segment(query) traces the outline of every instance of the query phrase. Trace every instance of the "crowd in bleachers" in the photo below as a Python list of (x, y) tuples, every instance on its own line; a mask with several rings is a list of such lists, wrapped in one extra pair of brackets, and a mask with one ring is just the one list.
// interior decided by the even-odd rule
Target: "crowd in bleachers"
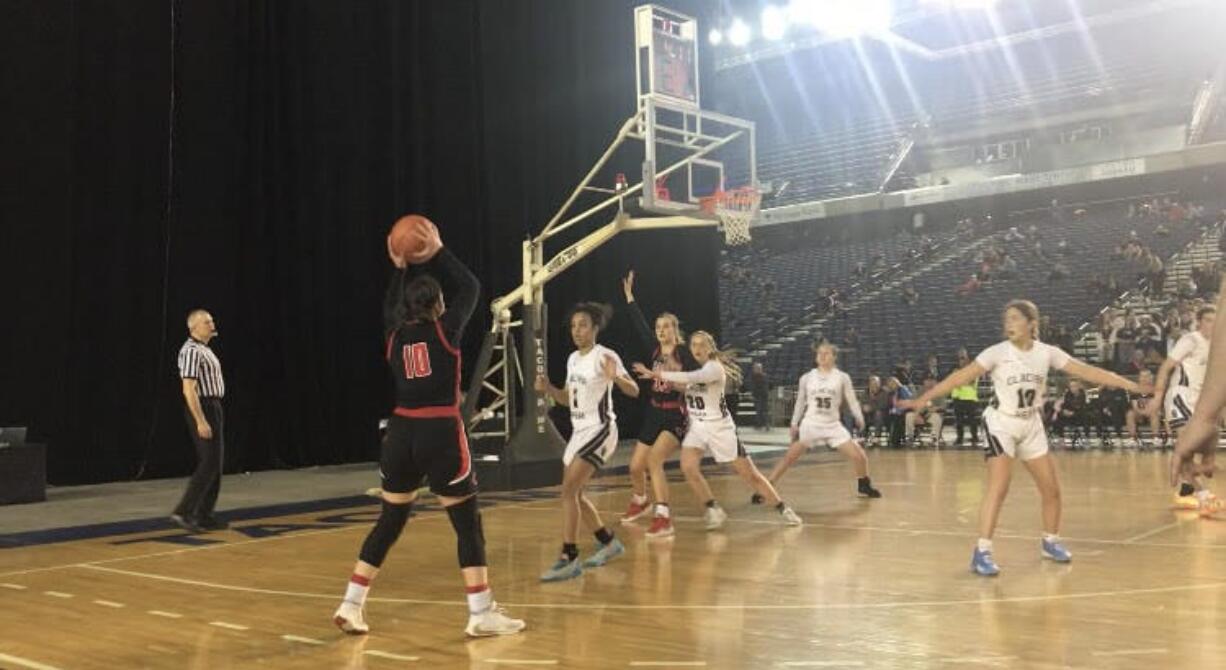
[[(879, 242), (889, 256), (862, 243), (819, 246), (822, 259), (855, 252), (853, 259), (834, 263), (846, 273), (841, 281), (837, 272), (823, 275), (819, 299), (784, 323), (805, 332), (758, 356), (771, 385), (790, 386), (812, 363), (813, 342), (831, 340), (842, 347), (840, 365), (861, 386), (871, 442), (896, 446), (941, 443), (941, 425), (956, 424), (957, 443), (975, 439), (973, 417), (946, 417), (948, 406), (913, 414), (895, 411), (893, 401), (921, 393), (924, 385), (952, 371), (961, 346), (973, 354), (999, 339), (999, 309), (1009, 298), (1028, 297), (1043, 309), (1040, 338), (1072, 352), (1084, 323), (1099, 333), (1102, 362), (1126, 375), (1153, 374), (1176, 337), (1188, 329), (1197, 307), (1214, 296), (1220, 263), (1201, 263), (1177, 283), (1165, 281), (1172, 256), (1226, 223), (1226, 212), (1167, 196), (1068, 208), (1056, 202), (1044, 210), (1025, 213), (999, 225), (988, 217), (958, 221), (952, 230)], [(1052, 430), (1072, 446), (1083, 446), (1091, 434), (1108, 442), (1127, 434), (1136, 439), (1147, 432), (1148, 421), (1138, 411), (1145, 399), (1054, 384), (1046, 411)], [(818, 255), (818, 249), (790, 249), (775, 255), (762, 250), (729, 259), (725, 274), (735, 278), (745, 271), (731, 265), (734, 259), (753, 259), (749, 276), (787, 288), (770, 291), (776, 306), (796, 281), (774, 274), (784, 266), (772, 263), (777, 256), (787, 256), (791, 269)], [(733, 344), (752, 351), (757, 338), (776, 334), (769, 318), (758, 330), (742, 327), (731, 332)], [(1103, 309), (1124, 294), (1151, 296), (1146, 309)], [(741, 300), (733, 309), (743, 322), (754, 323), (753, 301)], [(1155, 425), (1150, 438), (1161, 444), (1165, 438)], [(940, 250), (948, 249), (953, 257), (934, 263)], [(820, 330), (803, 330), (807, 319), (820, 323)]]

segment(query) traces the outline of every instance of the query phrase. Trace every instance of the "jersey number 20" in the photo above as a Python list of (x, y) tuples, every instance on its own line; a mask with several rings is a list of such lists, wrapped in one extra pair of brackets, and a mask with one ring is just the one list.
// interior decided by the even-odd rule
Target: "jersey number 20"
[(411, 379), (429, 377), (432, 373), (428, 347), (426, 343), (413, 343), (402, 346), (402, 357), (406, 379)]

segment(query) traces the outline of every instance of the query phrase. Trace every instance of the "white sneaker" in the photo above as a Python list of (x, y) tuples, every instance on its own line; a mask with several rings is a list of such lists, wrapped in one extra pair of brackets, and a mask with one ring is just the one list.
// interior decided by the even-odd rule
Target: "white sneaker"
[(799, 526), (803, 524), (802, 520), (794, 510), (788, 506), (784, 506), (780, 513), (781, 516), (788, 525), (795, 526)]
[(503, 609), (495, 602), (491, 604), (491, 608), (480, 614), (470, 616), (465, 632), (469, 637), (484, 637), (516, 634), (524, 630), (526, 625), (524, 621), (506, 616)]
[(348, 601), (343, 601), (335, 613), (333, 619), (334, 624), (343, 632), (352, 635), (362, 635), (369, 632), (369, 627), (364, 619), (364, 608)]
[(721, 528), (724, 524), (727, 518), (727, 514), (722, 508), (718, 506), (707, 508), (705, 514), (705, 528), (708, 530), (713, 530)]

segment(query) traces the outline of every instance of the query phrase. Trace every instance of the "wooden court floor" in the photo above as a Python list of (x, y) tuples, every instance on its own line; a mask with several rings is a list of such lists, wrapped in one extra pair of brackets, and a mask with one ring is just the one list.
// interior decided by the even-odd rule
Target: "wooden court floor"
[[(376, 506), (242, 522), (229, 531), (202, 537), (164, 531), (0, 551), (0, 668), (596, 668), (675, 667), (736, 668), (1226, 668), (1226, 523), (1172, 510), (1164, 480), (1166, 455), (1098, 452), (1058, 455), (1065, 496), (1065, 537), (1076, 558), (1070, 566), (1054, 565), (1038, 557), (1038, 500), (1025, 471), (1018, 469), (996, 543), (1002, 576), (986, 580), (967, 571), (981, 486), (982, 457), (973, 452), (872, 453), (873, 478), (886, 497), (873, 503), (855, 498), (848, 465), (811, 462), (792, 471), (781, 489), (807, 522), (803, 528), (785, 528), (769, 510), (748, 506), (746, 490), (733, 475), (711, 477), (731, 517), (724, 531), (704, 532), (696, 505), (682, 483), (674, 483), (678, 533), (673, 540), (646, 541), (644, 524), (616, 529), (629, 548), (625, 556), (570, 583), (541, 584), (536, 577), (558, 551), (559, 508), (551, 490), (492, 496), (484, 513), (495, 596), (530, 627), (521, 636), (467, 641), (462, 633), (466, 612), (455, 567), (454, 539), (444, 514), (427, 509), (411, 522), (372, 590), (367, 612), (373, 634), (361, 639), (341, 635), (329, 621)], [(626, 502), (625, 477), (609, 477), (594, 498), (611, 520)]]

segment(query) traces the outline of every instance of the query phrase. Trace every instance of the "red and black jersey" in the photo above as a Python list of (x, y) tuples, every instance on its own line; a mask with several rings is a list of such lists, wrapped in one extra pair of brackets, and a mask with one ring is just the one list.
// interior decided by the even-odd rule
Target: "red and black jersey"
[(459, 405), (460, 396), (459, 392), (461, 353), (445, 336), (440, 320), (405, 324), (388, 337), (386, 357), (393, 374), (397, 407), (412, 409), (426, 407), (455, 407)]
[[(461, 334), (475, 307), (480, 287), (478, 280), (448, 249), (444, 248), (426, 264), (410, 266), (407, 270), (396, 272), (385, 303), (385, 315), (389, 329), (385, 346), (385, 356), (394, 377), (397, 412), (425, 408), (448, 408), (457, 412), (460, 402), (461, 351), (459, 347)], [(442, 288), (447, 309), (437, 321), (403, 321), (403, 292), (405, 284), (421, 274), (429, 274), (437, 280)]]
[[(630, 314), (645, 348), (650, 348), (651, 352), (652, 367), (654, 371), (692, 371), (701, 367), (685, 345), (679, 344), (674, 347), (671, 354), (664, 354), (646, 320), (636, 302), (630, 302), (628, 306)], [(682, 409), (683, 392), (677, 389), (670, 383), (657, 380), (651, 383), (650, 394), (650, 401), (653, 406), (664, 409)]]

